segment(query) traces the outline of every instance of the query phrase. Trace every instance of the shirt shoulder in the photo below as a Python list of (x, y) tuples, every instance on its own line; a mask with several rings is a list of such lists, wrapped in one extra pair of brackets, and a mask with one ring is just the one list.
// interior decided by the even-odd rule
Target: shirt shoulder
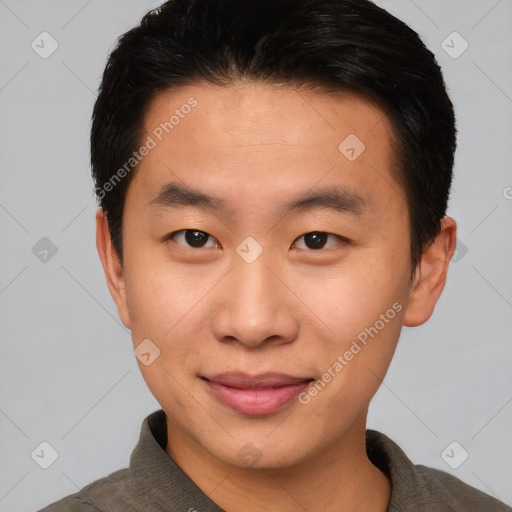
[(130, 504), (129, 499), (130, 494), (128, 469), (121, 469), (105, 477), (99, 479), (89, 484), (76, 493), (67, 496), (43, 508), (38, 512), (117, 512), (118, 510), (124, 512), (131, 512), (135, 510)]
[(43, 508), (38, 512), (97, 512), (101, 510), (83, 500), (79, 495), (73, 494)]
[(387, 436), (377, 431), (367, 429), (366, 434), (367, 454), (372, 463), (387, 475), (391, 483), (391, 498), (387, 512), (512, 512), (512, 508), (444, 471), (422, 465), (415, 465), (398, 445)]
[(512, 508), (446, 472), (422, 465), (415, 465), (414, 469), (424, 483), (424, 493), (432, 503), (444, 504), (445, 508), (438, 510), (473, 512), (511, 512)]
[(74, 494), (67, 496), (38, 512), (170, 512), (177, 510), (199, 510), (203, 512), (224, 512), (207, 495), (202, 492), (165, 451), (167, 440), (166, 417), (165, 412), (160, 409), (146, 417), (142, 424), (138, 443), (132, 452), (129, 465), (91, 483)]

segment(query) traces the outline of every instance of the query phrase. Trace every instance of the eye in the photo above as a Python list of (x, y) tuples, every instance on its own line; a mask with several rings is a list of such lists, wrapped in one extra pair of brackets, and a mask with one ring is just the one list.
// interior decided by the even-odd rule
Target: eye
[[(330, 246), (326, 247), (326, 244), (329, 237), (336, 239), (340, 242), (346, 242), (346, 240), (339, 236), (324, 232), (315, 231), (307, 233), (296, 239), (297, 240), (304, 239), (304, 243), (307, 247), (295, 247), (301, 249), (311, 249), (316, 250), (320, 249), (329, 248)], [(295, 246), (297, 242), (295, 241), (293, 245)], [(331, 246), (335, 245), (337, 244), (331, 244)]]
[[(215, 247), (220, 246), (219, 242), (213, 237), (207, 233), (203, 231), (196, 230), (190, 229), (185, 229), (187, 230), (182, 230), (171, 233), (165, 240), (175, 240), (178, 244), (187, 246), (192, 248)], [(213, 245), (208, 246), (207, 242), (209, 238), (217, 243)]]

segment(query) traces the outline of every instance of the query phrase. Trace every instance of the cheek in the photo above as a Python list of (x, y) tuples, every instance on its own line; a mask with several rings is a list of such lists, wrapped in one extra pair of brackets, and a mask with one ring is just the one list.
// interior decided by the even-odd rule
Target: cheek
[(155, 251), (139, 251), (126, 261), (127, 268), (126, 277), (126, 294), (132, 328), (132, 339), (135, 347), (145, 339), (149, 339), (156, 344), (160, 351), (159, 363), (176, 371), (189, 366), (188, 361), (195, 361), (202, 340), (207, 339), (205, 332), (208, 323), (199, 321), (197, 316), (202, 317), (206, 314), (204, 309), (207, 305), (208, 292), (218, 280), (217, 269), (209, 269), (205, 266), (203, 270), (190, 268), (170, 261)]
[(190, 401), (183, 394), (183, 387), (190, 374), (194, 372), (197, 361), (201, 359), (197, 344), (203, 338), (199, 332), (197, 323), (191, 322), (195, 308), (204, 292), (199, 285), (190, 282), (191, 278), (179, 272), (169, 264), (156, 264), (153, 257), (149, 265), (141, 251), (138, 256), (130, 261), (131, 266), (126, 279), (126, 291), (132, 325), (132, 340), (134, 348), (148, 338), (158, 348), (158, 356), (147, 366), (139, 360), (138, 364), (142, 375), (148, 387), (160, 403), (171, 409), (184, 410), (191, 407)]
[(301, 296), (307, 297), (307, 303), (316, 314), (335, 332), (335, 336), (353, 336), (360, 330), (372, 324), (397, 301), (403, 304), (407, 297), (408, 266), (404, 262), (403, 254), (400, 261), (392, 255), (392, 250), (382, 249), (371, 251), (362, 251), (349, 262), (338, 268), (332, 268), (318, 273), (302, 284)]
[(352, 278), (347, 277), (337, 289), (331, 288), (331, 297), (330, 302), (324, 300), (323, 311), (327, 318), (329, 327), (333, 331), (330, 336), (323, 339), (321, 351), (317, 349), (311, 356), (319, 362), (317, 367), (322, 373), (321, 380), (333, 382), (322, 393), (324, 399), (316, 402), (315, 409), (320, 414), (324, 403), (336, 403), (339, 407), (337, 414), (341, 422), (347, 416), (356, 415), (367, 405), (379, 387), (392, 359), (400, 334), (406, 299), (394, 282), (392, 286), (385, 280), (377, 281), (377, 278)]
[(182, 291), (182, 286), (174, 280), (159, 279), (154, 281), (147, 279), (143, 283), (139, 282), (127, 284), (127, 293), (130, 297), (132, 326), (132, 336), (135, 342), (139, 339), (150, 338), (163, 349), (170, 345), (178, 332), (182, 331), (187, 322), (187, 314), (198, 300), (194, 294), (187, 294)]
[[(356, 409), (369, 401), (378, 388), (386, 372), (398, 342), (408, 297), (407, 293), (408, 265), (394, 261), (391, 249), (368, 251), (364, 259), (355, 259), (351, 266), (341, 270), (336, 278), (326, 279), (316, 287), (311, 287), (308, 297), (314, 309), (330, 329), (322, 342), (322, 351), (315, 350), (311, 355), (319, 364), (317, 369), (336, 374), (330, 391), (332, 400)], [(311, 289), (317, 290), (313, 295)]]
[(126, 270), (125, 275), (127, 304), (132, 324), (132, 335), (134, 340), (147, 338), (159, 340), (185, 315), (187, 306), (193, 299), (193, 292), (187, 283), (186, 277), (177, 273), (170, 262), (166, 262), (156, 257), (155, 253), (148, 250), (138, 250), (130, 252), (130, 248), (127, 243), (127, 256), (125, 260)]

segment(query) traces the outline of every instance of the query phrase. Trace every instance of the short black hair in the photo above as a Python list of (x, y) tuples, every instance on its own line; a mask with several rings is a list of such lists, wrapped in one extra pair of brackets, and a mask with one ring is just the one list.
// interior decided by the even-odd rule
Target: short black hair
[(437, 236), (448, 204), (456, 145), (455, 115), (440, 69), (432, 52), (425, 47), (418, 34), (403, 22), (368, 0), (170, 0), (144, 16), (139, 25), (122, 35), (109, 56), (93, 111), (91, 133), (91, 165), (97, 199), (108, 219), (113, 245), (123, 266), (122, 220), (126, 193), (135, 171), (116, 175), (140, 145), (146, 113), (150, 102), (157, 92), (207, 81), (224, 87), (241, 78), (257, 82), (316, 88), (326, 91), (349, 91), (358, 93), (378, 104), (388, 117), (393, 128), (392, 144), (397, 166), (391, 171), (405, 193), (410, 222), (412, 271), (416, 268), (423, 252)]

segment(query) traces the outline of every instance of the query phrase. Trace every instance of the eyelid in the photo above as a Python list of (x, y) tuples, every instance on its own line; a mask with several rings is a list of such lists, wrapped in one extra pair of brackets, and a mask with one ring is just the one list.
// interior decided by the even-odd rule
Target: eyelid
[(313, 231), (309, 231), (298, 237), (293, 241), (292, 248), (296, 243), (296, 241), (302, 238), (306, 235), (312, 233), (318, 233), (328, 235), (329, 237), (333, 237), (338, 239), (338, 243), (334, 246), (328, 247), (327, 248), (323, 247), (319, 249), (301, 248), (296, 249), (315, 253), (319, 253), (334, 248), (341, 243), (343, 244), (349, 242), (349, 240), (343, 236), (334, 234), (326, 231), (319, 231), (315, 230)]
[[(168, 234), (163, 241), (173, 240), (177, 235), (187, 232), (185, 231), (196, 231), (204, 234), (208, 236), (208, 240), (212, 240), (216, 242), (216, 246), (222, 247), (219, 241), (212, 235), (205, 231), (199, 229), (189, 228), (184, 228), (186, 229), (177, 230)], [(297, 241), (309, 234), (316, 233), (324, 234), (337, 239), (338, 243), (349, 243), (348, 239), (340, 235), (338, 235), (325, 231), (312, 230), (302, 234), (293, 241), (292, 248), (293, 248)], [(332, 246), (327, 248), (323, 247), (318, 249), (302, 248), (294, 248), (296, 249), (305, 251), (318, 253), (333, 248)], [(211, 246), (195, 247), (188, 245), (175, 242), (179, 245), (188, 249), (196, 250), (212, 248)]]
[(212, 248), (211, 246), (195, 247), (189, 245), (176, 242), (174, 239), (177, 235), (184, 233), (188, 231), (194, 231), (198, 232), (203, 233), (208, 236), (208, 241), (215, 240), (216, 246), (220, 246), (220, 242), (214, 237), (207, 232), (202, 230), (191, 228), (184, 228), (186, 229), (177, 230), (169, 234), (165, 237), (164, 241), (168, 241), (172, 240), (173, 241), (182, 247), (193, 250), (208, 249)]

